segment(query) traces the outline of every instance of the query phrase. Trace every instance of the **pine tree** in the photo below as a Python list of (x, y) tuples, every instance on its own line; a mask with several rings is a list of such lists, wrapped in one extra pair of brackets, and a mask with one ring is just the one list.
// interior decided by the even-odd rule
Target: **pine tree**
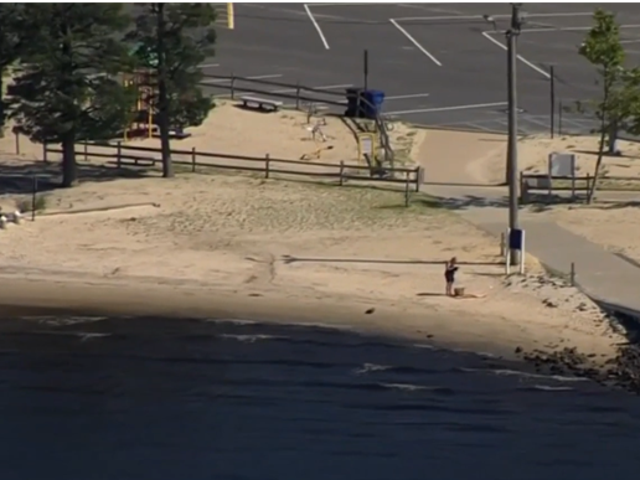
[(2, 3), (0, 6), (0, 137), (6, 120), (4, 91), (5, 87), (4, 78), (8, 72), (8, 68), (19, 59), (24, 38), (21, 34), (21, 30), (20, 26), (22, 22), (23, 5), (12, 3)]
[(140, 45), (140, 52), (144, 52), (141, 63), (152, 72), (157, 82), (158, 93), (157, 104), (157, 119), (160, 132), (164, 177), (174, 176), (169, 137), (171, 128), (183, 128), (201, 124), (213, 106), (213, 98), (203, 95), (199, 85), (203, 78), (199, 65), (207, 58), (212, 56), (216, 37), (213, 27), (216, 18), (214, 8), (211, 4), (181, 3), (151, 3), (139, 5), (140, 14), (136, 18), (136, 29), (126, 37)]
[(62, 161), (63, 187), (72, 186), (77, 180), (77, 166), (75, 156), (75, 144), (80, 140), (110, 139), (126, 125), (132, 106), (132, 97), (119, 80), (118, 75), (126, 64), (128, 49), (117, 36), (122, 36), (129, 23), (129, 17), (122, 13), (122, 4), (55, 3), (53, 4), (24, 4), (24, 21), (22, 34), (27, 42), (21, 56), (21, 63), (10, 98), (11, 116), (15, 119), (19, 131), (35, 141), (61, 144), (63, 155)]

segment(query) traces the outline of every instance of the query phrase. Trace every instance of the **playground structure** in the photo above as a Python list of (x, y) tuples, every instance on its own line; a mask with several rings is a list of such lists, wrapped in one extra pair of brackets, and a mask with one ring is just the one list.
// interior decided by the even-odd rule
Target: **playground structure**
[(124, 141), (139, 138), (151, 138), (157, 134), (158, 128), (155, 122), (156, 116), (155, 114), (157, 94), (157, 88), (154, 78), (153, 72), (149, 69), (138, 69), (131, 73), (125, 74), (123, 81), (125, 87), (133, 89), (136, 97), (134, 110), (132, 113), (132, 121), (128, 128), (124, 129)]
[(372, 132), (358, 132), (357, 136), (358, 146), (358, 160), (360, 164), (365, 163), (370, 166), (374, 165), (372, 161), (375, 157), (379, 142), (378, 139), (379, 133), (376, 131)]
[[(370, 167), (374, 166), (377, 152), (381, 142), (380, 139), (381, 135), (376, 124), (354, 121), (353, 130), (361, 130), (356, 133), (357, 147), (357, 158), (360, 165), (365, 164)], [(323, 152), (334, 149), (332, 145), (328, 145), (323, 146), (322, 143), (326, 143), (329, 139), (325, 134), (322, 127), (327, 126), (327, 119), (322, 115), (313, 122), (313, 117), (319, 113), (311, 103), (307, 112), (307, 124), (305, 128), (310, 133), (310, 138), (315, 144), (316, 148), (312, 151), (301, 155), (300, 160), (320, 160)]]
[[(159, 98), (157, 81), (156, 79), (158, 62), (157, 55), (142, 43), (132, 47), (131, 54), (137, 58), (140, 66), (132, 72), (123, 74), (124, 87), (133, 89), (135, 96), (135, 106), (132, 113), (132, 120), (129, 126), (124, 131), (123, 136), (125, 141), (138, 138), (152, 138), (159, 135), (159, 126), (157, 120), (157, 107)], [(185, 133), (181, 126), (170, 126), (169, 133), (174, 139), (183, 139), (189, 137), (190, 133)]]

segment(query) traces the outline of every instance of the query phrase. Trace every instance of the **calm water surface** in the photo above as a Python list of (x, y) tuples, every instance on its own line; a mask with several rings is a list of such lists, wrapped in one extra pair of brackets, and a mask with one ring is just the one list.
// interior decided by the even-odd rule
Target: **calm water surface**
[(3, 441), (0, 457), (0, 480), (163, 480), (167, 479), (290, 480), (520, 479), (543, 480), (636, 479), (640, 473), (640, 398), (573, 378), (540, 376), (486, 355), (439, 350), (428, 345), (404, 346), (321, 328), (273, 326), (235, 322), (147, 319), (108, 319), (64, 325), (66, 318), (49, 318), (40, 322), (3, 320), (0, 330), (0, 430)]

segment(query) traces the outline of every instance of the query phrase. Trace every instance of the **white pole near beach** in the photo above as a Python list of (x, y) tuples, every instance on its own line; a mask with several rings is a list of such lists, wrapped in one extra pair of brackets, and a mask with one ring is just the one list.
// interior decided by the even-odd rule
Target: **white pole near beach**
[(525, 231), (523, 228), (522, 233), (522, 242), (521, 246), (520, 263), (520, 269), (519, 271), (520, 275), (524, 275), (525, 271)]
[(506, 230), (506, 248), (504, 249), (505, 259), (505, 269), (506, 275), (510, 275), (510, 252), (511, 254), (509, 241), (510, 237), (510, 230), (508, 227)]

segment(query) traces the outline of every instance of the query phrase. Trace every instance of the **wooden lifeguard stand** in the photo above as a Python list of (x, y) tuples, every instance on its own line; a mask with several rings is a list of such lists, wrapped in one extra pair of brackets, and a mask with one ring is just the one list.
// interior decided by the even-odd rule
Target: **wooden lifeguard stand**
[(131, 125), (124, 132), (124, 139), (125, 141), (137, 138), (152, 138), (157, 128), (154, 121), (156, 108), (157, 90), (152, 72), (147, 69), (139, 69), (124, 75), (123, 82), (125, 87), (134, 89), (136, 98)]

